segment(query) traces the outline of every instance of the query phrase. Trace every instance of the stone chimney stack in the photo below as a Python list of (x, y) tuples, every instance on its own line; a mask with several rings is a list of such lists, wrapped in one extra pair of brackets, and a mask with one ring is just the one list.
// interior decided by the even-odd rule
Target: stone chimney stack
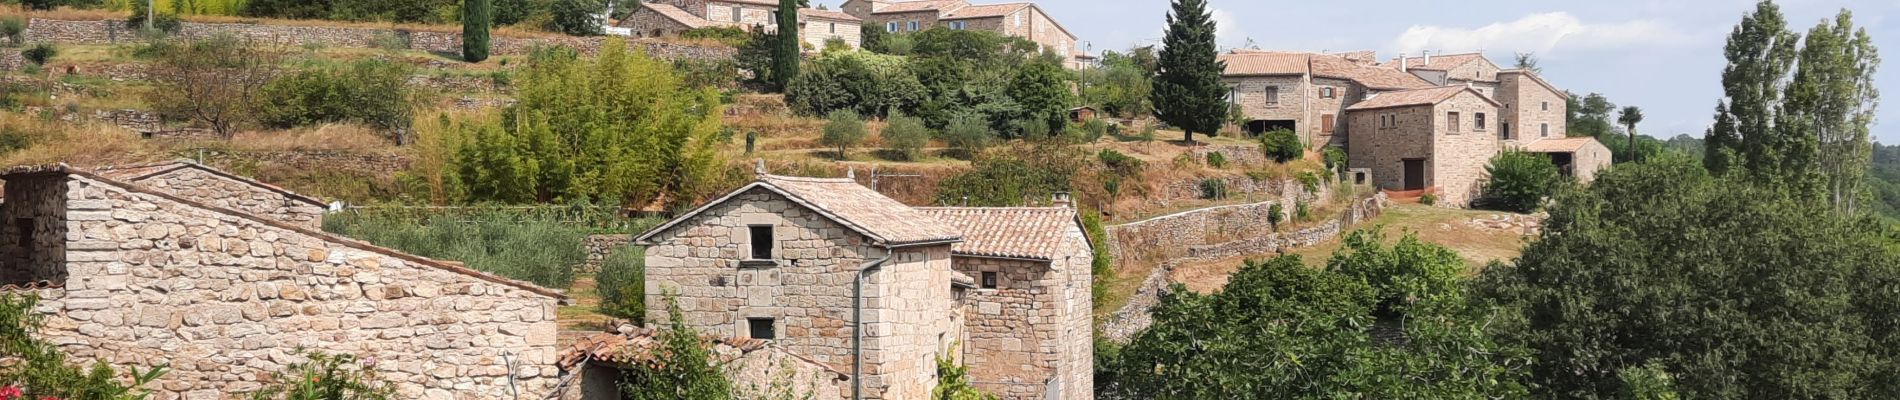
[(1408, 72), (1408, 68), (1407, 64), (1409, 63), (1408, 56), (1404, 53), (1399, 53), (1398, 63), (1399, 69), (1403, 72)]
[(1072, 207), (1071, 193), (1064, 191), (1059, 191), (1052, 194), (1052, 202), (1054, 206), (1066, 208)]
[(1431, 61), (1431, 51), (1423, 51), (1423, 59), (1422, 63), (1428, 65)]

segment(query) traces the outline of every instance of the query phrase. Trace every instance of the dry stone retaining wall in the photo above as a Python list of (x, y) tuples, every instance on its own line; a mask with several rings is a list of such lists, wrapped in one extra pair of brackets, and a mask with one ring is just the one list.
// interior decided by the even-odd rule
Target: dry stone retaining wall
[(625, 234), (597, 234), (586, 236), (583, 240), (583, 245), (586, 251), (586, 259), (581, 267), (577, 269), (576, 273), (589, 274), (599, 271), (605, 259), (621, 247), (631, 244), (631, 235)]
[[(461, 54), (460, 32), (444, 32), (373, 28), (277, 25), (262, 24), (185, 22), (176, 36), (190, 38), (204, 38), (224, 33), (257, 40), (292, 45), (316, 45), (342, 47), (376, 47), (392, 38), (407, 44), (408, 49), (445, 53)], [(75, 44), (101, 44), (130, 43), (142, 41), (136, 30), (126, 28), (124, 20), (104, 20), (82, 21), (33, 18), (25, 34), (27, 41)], [(563, 46), (572, 48), (584, 54), (595, 54), (607, 39), (603, 37), (548, 36), (531, 38), (498, 36), (491, 40), (491, 55), (523, 55), (540, 46)], [(728, 47), (694, 45), (651, 40), (629, 40), (630, 47), (642, 49), (649, 55), (663, 59), (721, 60), (733, 58), (737, 51)]]

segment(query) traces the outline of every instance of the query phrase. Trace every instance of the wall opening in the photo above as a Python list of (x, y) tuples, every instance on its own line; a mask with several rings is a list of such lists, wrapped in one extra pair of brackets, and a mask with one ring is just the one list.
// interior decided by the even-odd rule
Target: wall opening
[(1244, 127), (1247, 135), (1256, 137), (1268, 132), (1284, 129), (1297, 132), (1297, 121), (1291, 120), (1251, 120)]

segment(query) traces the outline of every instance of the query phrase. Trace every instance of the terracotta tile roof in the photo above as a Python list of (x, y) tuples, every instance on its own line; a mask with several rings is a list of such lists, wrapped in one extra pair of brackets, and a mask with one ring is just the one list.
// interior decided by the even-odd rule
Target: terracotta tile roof
[(1367, 88), (1383, 90), (1406, 89), (1418, 89), (1432, 87), (1431, 83), (1412, 74), (1394, 69), (1369, 66), (1353, 62), (1345, 58), (1336, 56), (1311, 57), (1313, 76), (1352, 80)]
[[(1429, 63), (1425, 62), (1425, 56), (1409, 56), (1405, 58), (1407, 68), (1446, 71), (1457, 67), (1471, 61), (1483, 58), (1482, 53), (1472, 53), (1437, 55), (1431, 55)], [(1398, 69), (1400, 59), (1395, 57), (1381, 67)]]
[[(652, 365), (668, 362), (658, 350), (664, 346), (657, 330), (628, 325), (620, 327), (618, 332), (603, 332), (582, 337), (559, 353), (557, 366), (565, 371), (573, 371), (585, 362), (596, 361), (625, 365), (638, 364)], [(816, 367), (833, 375), (835, 380), (847, 380), (850, 375), (800, 355), (771, 345), (771, 341), (748, 338), (718, 338), (702, 336), (701, 341), (711, 345), (713, 361), (718, 364), (723, 364), (760, 350), (773, 349)]]
[(759, 5), (777, 7), (780, 3), (775, 0), (713, 0), (708, 3), (737, 3)]
[(10, 167), (0, 170), (0, 177), (59, 174), (79, 176), (132, 192), (158, 197), (187, 206), (222, 214), (280, 229), (287, 230), (312, 237), (318, 240), (360, 250), (379, 254), (430, 267), (465, 275), (489, 282), (512, 287), (559, 300), (568, 299), (562, 291), (542, 287), (530, 282), (516, 280), (462, 266), (378, 246), (359, 240), (288, 224), (272, 219), (260, 217), (252, 214), (209, 205), (203, 203), (147, 188), (142, 185), (128, 183), (92, 172), (79, 169), (63, 164), (23, 165)]
[(57, 282), (46, 280), (27, 282), (25, 283), (0, 285), (0, 292), (8, 292), (31, 291), (43, 289), (53, 289), (65, 287), (63, 282)]
[(201, 164), (191, 160), (178, 160), (165, 163), (121, 167), (111, 166), (103, 167), (96, 170), (98, 174), (126, 182), (137, 182), (180, 169), (189, 168), (200, 170), (215, 175), (281, 194), (290, 199), (300, 201), (320, 207), (327, 207), (328, 204), (319, 199), (301, 194), (244, 176), (230, 173), (226, 171)]
[(1573, 153), (1578, 151), (1591, 144), (1598, 143), (1596, 138), (1588, 137), (1572, 137), (1568, 138), (1548, 139), (1535, 141), (1522, 146), (1522, 151), (1544, 153)]
[(891, 3), (873, 13), (875, 14), (913, 12), (918, 11), (937, 10), (941, 12), (946, 11), (954, 11), (969, 4), (967, 2), (959, 0), (921, 0), (919, 1), (904, 1)]
[(946, 13), (938, 19), (942, 20), (999, 17), (1003, 17), (1029, 6), (1031, 3), (1003, 3), (998, 4), (972, 5), (958, 8)]
[(813, 8), (805, 8), (800, 10), (800, 15), (809, 18), (820, 18), (844, 21), (862, 21), (858, 17), (839, 11), (825, 10), (821, 10)]
[(1379, 93), (1351, 106), (1346, 110), (1360, 110), (1407, 106), (1436, 104), (1452, 97), (1460, 93), (1473, 90), (1464, 86), (1447, 86), (1434, 88), (1398, 91)]
[[(641, 6), (658, 14), (669, 19), (691, 28), (702, 28), (716, 25), (710, 21), (681, 9), (671, 4), (640, 2)], [(628, 18), (629, 22), (633, 18)]]
[(1066, 207), (1021, 207), (1005, 208), (938, 207), (918, 209), (923, 212), (956, 227), (964, 233), (964, 241), (952, 245), (952, 253), (976, 256), (1052, 260), (1067, 256), (1063, 251), (1062, 245), (1070, 228), (1078, 226), (1076, 210)]
[(959, 271), (952, 270), (952, 285), (956, 287), (960, 287), (968, 289), (977, 287), (977, 283), (975, 279)]
[(1256, 51), (1236, 51), (1219, 55), (1216, 59), (1225, 62), (1224, 76), (1302, 75), (1309, 72), (1309, 61), (1310, 55), (1297, 53), (1266, 52)]
[(868, 188), (849, 178), (816, 178), (761, 175), (759, 180), (659, 226), (636, 238), (636, 242), (642, 242), (742, 193), (758, 188), (774, 191), (838, 223), (867, 236), (879, 245), (895, 245), (959, 241), (962, 236), (955, 228)]

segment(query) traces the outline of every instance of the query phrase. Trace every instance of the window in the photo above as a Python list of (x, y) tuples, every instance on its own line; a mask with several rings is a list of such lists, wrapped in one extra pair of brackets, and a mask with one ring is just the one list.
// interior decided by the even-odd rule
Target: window
[(835, 23), (828, 23), (828, 25), (829, 33), (834, 34), (838, 33), (837, 32), (837, 24)]
[(1447, 112), (1447, 123), (1446, 125), (1448, 132), (1456, 133), (1460, 131), (1461, 121), (1459, 112)]
[(1507, 140), (1513, 139), (1510, 136), (1510, 130), (1511, 126), (1508, 122), (1500, 125), (1500, 139)]
[(1321, 117), (1321, 129), (1323, 134), (1330, 134), (1334, 133), (1335, 127), (1335, 116), (1331, 114), (1323, 114)]
[(967, 24), (963, 21), (953, 21), (948, 23), (949, 28), (955, 30), (964, 30)]
[(773, 258), (773, 227), (770, 225), (753, 225), (748, 227), (750, 235), (750, 248), (751, 250), (750, 259), (757, 260), (769, 260)]
[(1320, 98), (1335, 98), (1336, 94), (1335, 92), (1335, 88), (1329, 86), (1327, 87), (1321, 87), (1320, 92)]
[(1549, 123), (1544, 123), (1540, 125), (1540, 137), (1549, 137)]
[(1275, 106), (1279, 105), (1279, 88), (1276, 86), (1267, 86), (1265, 89), (1266, 104), (1270, 106)]
[(1022, 27), (1024, 20), (1024, 16), (1021, 12), (1014, 14), (1014, 25), (1017, 27)]
[(775, 332), (775, 318), (747, 318), (749, 337), (756, 339), (771, 340), (776, 339)]
[(743, 8), (739, 6), (733, 6), (731, 19), (733, 22), (737, 22), (741, 21), (742, 11), (743, 13)]
[(996, 289), (998, 286), (998, 272), (982, 272), (980, 286), (983, 289)]
[(1541, 103), (1541, 110), (1544, 111), (1549, 111), (1549, 104), (1551, 104), (1547, 101)]
[(908, 22), (908, 30), (914, 32), (919, 30), (919, 21), (913, 20)]
[(899, 26), (897, 22), (887, 22), (887, 31), (894, 33), (899, 31)]
[(1486, 120), (1486, 115), (1483, 113), (1474, 113), (1474, 131), (1484, 131), (1487, 129)]

